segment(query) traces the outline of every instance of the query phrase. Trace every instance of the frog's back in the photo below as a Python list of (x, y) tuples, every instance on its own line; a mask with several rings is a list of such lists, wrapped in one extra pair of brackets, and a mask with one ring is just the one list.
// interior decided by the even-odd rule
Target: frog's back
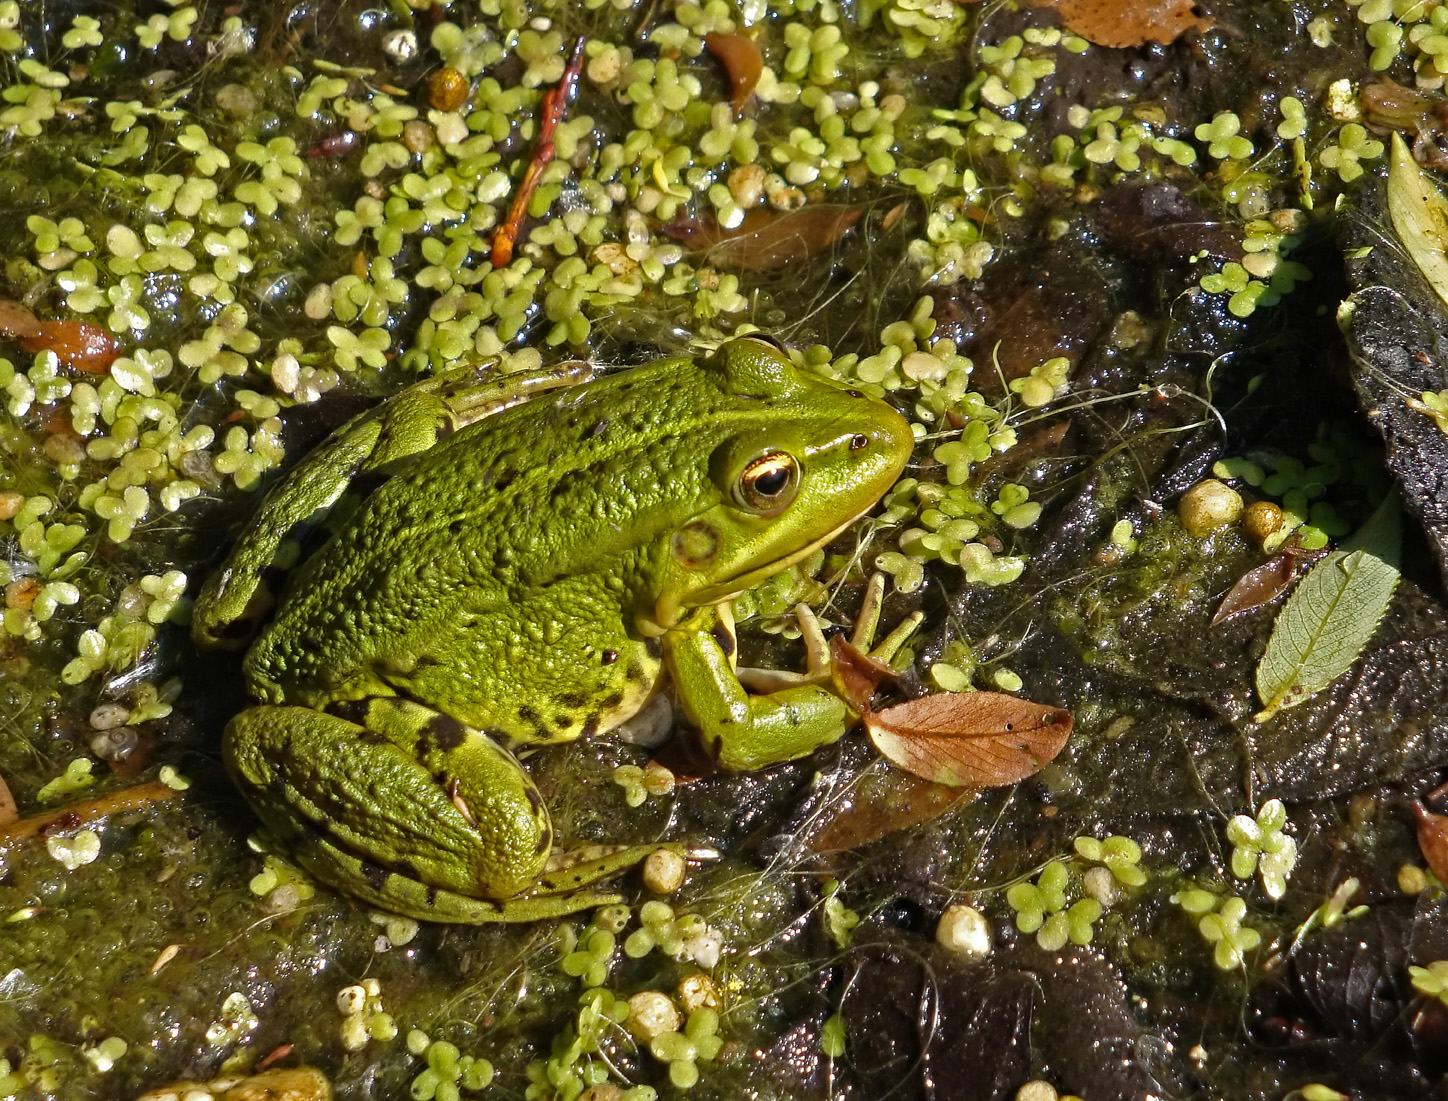
[[(588, 726), (610, 725), (643, 703), (657, 673), (656, 647), (630, 636), (631, 605), (662, 539), (709, 494), (708, 455), (714, 437), (705, 427), (728, 415), (729, 396), (691, 360), (672, 360), (634, 369), (520, 405), (463, 429), (375, 487), (350, 521), (297, 570), (276, 616), (247, 657), (256, 681), (283, 686), (288, 697), (333, 701), (395, 691), (447, 709), (465, 721), (531, 740), (572, 737)], [(526, 701), (505, 708), (500, 697)]]

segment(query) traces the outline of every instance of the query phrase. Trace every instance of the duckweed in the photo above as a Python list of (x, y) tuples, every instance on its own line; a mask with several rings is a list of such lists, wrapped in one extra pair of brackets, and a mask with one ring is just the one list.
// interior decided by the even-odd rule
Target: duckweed
[(1279, 799), (1270, 799), (1263, 803), (1255, 818), (1245, 815), (1236, 815), (1227, 823), (1226, 834), (1233, 847), (1231, 862), (1232, 873), (1239, 879), (1249, 879), (1255, 874), (1260, 874), (1263, 889), (1270, 899), (1279, 900), (1286, 891), (1286, 881), (1296, 863), (1297, 853), (1296, 842), (1284, 832), (1286, 821), (1286, 808)]

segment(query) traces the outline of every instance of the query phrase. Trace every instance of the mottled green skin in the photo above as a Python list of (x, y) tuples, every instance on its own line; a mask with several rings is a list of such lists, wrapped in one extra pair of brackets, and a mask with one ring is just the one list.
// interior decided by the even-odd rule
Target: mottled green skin
[[(378, 483), (326, 541), (292, 573), (275, 615), (246, 655), (247, 682), (263, 706), (242, 713), (227, 730), (227, 762), (263, 819), (318, 875), (377, 904), (438, 920), (525, 920), (614, 898), (591, 888), (656, 845), (554, 867), (547, 812), (507, 747), (563, 741), (612, 728), (643, 706), (667, 668), (684, 708), (723, 767), (759, 767), (801, 755), (839, 736), (848, 718), (843, 703), (825, 688), (812, 686), (747, 697), (732, 671), (732, 638), (712, 607), (808, 553), (870, 507), (897, 477), (912, 447), (908, 425), (883, 403), (796, 370), (775, 347), (742, 338), (702, 363), (680, 358), (639, 367), (503, 409), (370, 472), (364, 459), (338, 473), (325, 459), (308, 464), (353, 487), (358, 469)], [(278, 555), (277, 539), (309, 516), (278, 517), (270, 497), (255, 525), (265, 537), (241, 542), (196, 607), (197, 639), (216, 639), (241, 612), (225, 587), (249, 586)], [(797, 489), (781, 507), (758, 507), (740, 496), (741, 471), (769, 452), (786, 452), (798, 462)], [(356, 433), (396, 434), (374, 417), (324, 444), (360, 454)], [(283, 482), (276, 499), (299, 496)]]

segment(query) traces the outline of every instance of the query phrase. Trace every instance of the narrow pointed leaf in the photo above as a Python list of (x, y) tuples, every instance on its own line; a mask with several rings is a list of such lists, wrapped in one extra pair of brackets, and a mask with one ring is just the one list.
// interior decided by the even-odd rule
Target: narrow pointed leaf
[(1448, 304), (1448, 203), (1417, 162), (1403, 138), (1396, 131), (1392, 137), (1392, 151), (1388, 177), (1387, 194), (1389, 214), (1395, 231), (1422, 274), (1444, 302)]
[(865, 715), (865, 725), (877, 749), (897, 767), (929, 781), (954, 786), (986, 787), (1012, 784), (1040, 770), (1062, 750), (1073, 724), (1069, 711), (1023, 700), (1007, 694), (982, 692), (932, 694)]
[(868, 709), (875, 692), (882, 681), (896, 677), (895, 671), (888, 664), (861, 652), (841, 637), (837, 636), (831, 640), (832, 681), (837, 692), (856, 713), (863, 713)]
[(1396, 495), (1390, 497), (1341, 549), (1332, 552), (1305, 575), (1277, 617), (1269, 642), (1256, 670), (1256, 688), (1264, 708), (1254, 718), (1261, 723), (1280, 710), (1298, 704), (1324, 688), (1348, 670), (1370, 640), (1389, 605), (1399, 578), (1398, 559), (1401, 523)]

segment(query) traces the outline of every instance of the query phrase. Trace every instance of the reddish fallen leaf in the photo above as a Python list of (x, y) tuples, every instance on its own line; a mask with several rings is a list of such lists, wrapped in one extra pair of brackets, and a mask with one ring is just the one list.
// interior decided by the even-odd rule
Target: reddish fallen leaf
[(1215, 626), (1229, 619), (1264, 606), (1272, 602), (1289, 588), (1297, 576), (1299, 569), (1294, 555), (1279, 554), (1241, 576), (1225, 596), (1211, 620), (1211, 625)]
[(879, 778), (879, 782), (860, 788), (845, 807), (832, 813), (828, 822), (821, 831), (810, 838), (808, 847), (811, 852), (819, 854), (849, 851), (897, 831), (929, 821), (962, 803), (977, 796), (978, 792), (972, 788), (935, 783), (907, 773), (891, 770)]
[(0, 335), (16, 340), (37, 336), (41, 331), (41, 324), (30, 309), (22, 304), (12, 300), (0, 299)]
[(19, 820), (18, 808), (13, 796), (4, 780), (3, 776), (0, 776), (0, 826), (5, 826)]
[(1210, 623), (1215, 626), (1235, 616), (1255, 610), (1273, 602), (1293, 585), (1306, 566), (1322, 557), (1321, 553), (1301, 550), (1294, 542), (1283, 546), (1282, 551), (1266, 562), (1241, 576), (1222, 600)]
[(762, 56), (755, 42), (745, 35), (713, 33), (705, 35), (703, 40), (706, 48), (722, 65), (731, 82), (731, 106), (737, 116), (760, 80), (763, 68)]
[(880, 683), (895, 676), (895, 672), (889, 665), (861, 652), (842, 637), (837, 636), (831, 640), (832, 681), (836, 691), (855, 712), (865, 713)]
[(120, 345), (107, 331), (92, 323), (74, 320), (40, 322), (39, 334), (16, 338), (19, 344), (26, 352), (53, 351), (65, 365), (91, 373), (105, 373), (121, 352)]
[(937, 693), (864, 715), (865, 725), (877, 749), (899, 768), (930, 781), (955, 786), (988, 787), (1013, 784), (1037, 772), (1062, 750), (1074, 723), (1070, 711), (1027, 701), (1000, 692)]
[(661, 231), (695, 251), (707, 253), (705, 260), (716, 269), (735, 271), (769, 271), (807, 260), (833, 245), (863, 214), (862, 208), (833, 204), (813, 204), (788, 213), (757, 207), (746, 213), (740, 226), (729, 230), (721, 228), (712, 216), (684, 220), (661, 226)]
[(1448, 882), (1448, 837), (1448, 816), (1434, 814), (1420, 803), (1414, 803), (1414, 811), (1417, 822), (1416, 833), (1420, 851), (1429, 868), (1441, 882)]
[(1032, 7), (1053, 7), (1065, 27), (1096, 45), (1115, 48), (1140, 46), (1149, 41), (1167, 44), (1191, 29), (1202, 33), (1214, 26), (1211, 17), (1197, 11), (1194, 0), (1029, 0)]

